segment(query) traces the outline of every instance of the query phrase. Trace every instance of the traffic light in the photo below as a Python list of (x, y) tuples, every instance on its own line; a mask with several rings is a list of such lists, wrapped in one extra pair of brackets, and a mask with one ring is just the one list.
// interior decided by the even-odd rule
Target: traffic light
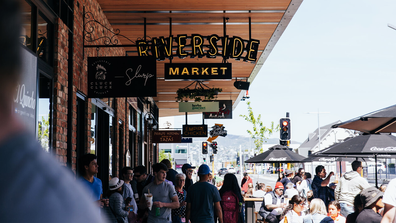
[(214, 155), (211, 155), (210, 158), (210, 162), (214, 162)]
[(280, 139), (284, 141), (290, 140), (291, 136), (290, 123), (290, 119), (288, 118), (281, 118), (280, 121)]
[(213, 141), (211, 145), (213, 152), (213, 154), (217, 154), (217, 142), (215, 141)]
[(208, 142), (202, 142), (202, 154), (208, 154), (207, 143)]

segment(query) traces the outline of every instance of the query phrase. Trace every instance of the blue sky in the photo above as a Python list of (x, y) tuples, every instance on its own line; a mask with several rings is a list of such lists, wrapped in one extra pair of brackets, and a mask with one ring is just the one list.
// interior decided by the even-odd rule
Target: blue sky
[[(320, 124), (325, 125), (339, 120), (345, 121), (376, 110), (396, 104), (396, 31), (388, 27), (388, 23), (396, 25), (396, 1), (338, 0), (329, 1), (319, 0), (304, 0), (300, 7), (252, 84), (249, 91), (251, 104), (256, 115), (261, 114), (265, 124), (269, 125), (271, 121), (278, 123), (280, 118), (284, 116), (286, 112), (290, 112), (292, 128), (292, 140), (303, 142), (318, 126), (318, 114), (306, 114), (310, 112), (327, 112), (320, 115)], [(252, 128), (250, 124), (242, 119), (239, 114), (247, 114), (247, 107), (246, 102), (240, 102), (238, 106), (234, 111), (234, 118), (230, 120), (208, 121), (209, 128), (213, 123), (223, 123), (230, 134), (247, 135), (246, 130)], [(201, 115), (189, 116), (189, 123), (202, 122)], [(279, 133), (275, 133), (272, 137), (279, 137)]]

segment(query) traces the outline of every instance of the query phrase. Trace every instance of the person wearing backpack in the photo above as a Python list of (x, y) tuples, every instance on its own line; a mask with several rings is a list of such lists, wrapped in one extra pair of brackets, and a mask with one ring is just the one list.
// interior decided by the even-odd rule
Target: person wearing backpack
[(221, 205), (223, 216), (223, 221), (229, 223), (233, 223), (244, 222), (243, 216), (240, 210), (241, 210), (243, 199), (239, 185), (236, 176), (229, 173), (224, 176), (224, 181), (223, 185), (219, 191), (221, 199), (220, 205)]

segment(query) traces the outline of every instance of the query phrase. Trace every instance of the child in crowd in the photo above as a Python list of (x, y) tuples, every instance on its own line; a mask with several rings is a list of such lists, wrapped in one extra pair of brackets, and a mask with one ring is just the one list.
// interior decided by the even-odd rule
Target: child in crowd
[(346, 222), (346, 218), (341, 215), (340, 216), (341, 207), (339, 203), (335, 201), (330, 201), (328, 207), (328, 216), (330, 216), (334, 221), (334, 223), (344, 223)]

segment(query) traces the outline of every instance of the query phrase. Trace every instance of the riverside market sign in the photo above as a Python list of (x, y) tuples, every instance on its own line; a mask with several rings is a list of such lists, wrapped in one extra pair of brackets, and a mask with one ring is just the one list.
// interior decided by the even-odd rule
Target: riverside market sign
[(126, 57), (88, 57), (88, 98), (123, 97), (155, 97), (157, 93), (156, 66), (156, 61), (154, 57), (144, 57), (130, 56)]
[(232, 80), (232, 68), (231, 63), (165, 63), (165, 69), (164, 76), (165, 80), (198, 80), (219, 79), (223, 79), (221, 80), (227, 79)]
[[(190, 37), (185, 34), (181, 34), (176, 37), (170, 36), (167, 38), (162, 37), (157, 38), (153, 38), (150, 40), (137, 40), (136, 43), (138, 54), (140, 56), (153, 56), (158, 60), (163, 60), (166, 58), (172, 59), (174, 55), (180, 58), (185, 58), (189, 56), (192, 58), (197, 57), (201, 58), (205, 56), (209, 58), (216, 58), (218, 55), (226, 59), (231, 58), (238, 60), (243, 59), (243, 61), (254, 63), (257, 59), (257, 54), (260, 42), (261, 41), (255, 39), (245, 40), (237, 36), (231, 37), (227, 36), (221, 37), (215, 34), (208, 36), (202, 36), (198, 34), (192, 34)], [(175, 47), (177, 52), (172, 51)], [(218, 42), (222, 42), (219, 47)], [(173, 45), (175, 41), (176, 46)]]

